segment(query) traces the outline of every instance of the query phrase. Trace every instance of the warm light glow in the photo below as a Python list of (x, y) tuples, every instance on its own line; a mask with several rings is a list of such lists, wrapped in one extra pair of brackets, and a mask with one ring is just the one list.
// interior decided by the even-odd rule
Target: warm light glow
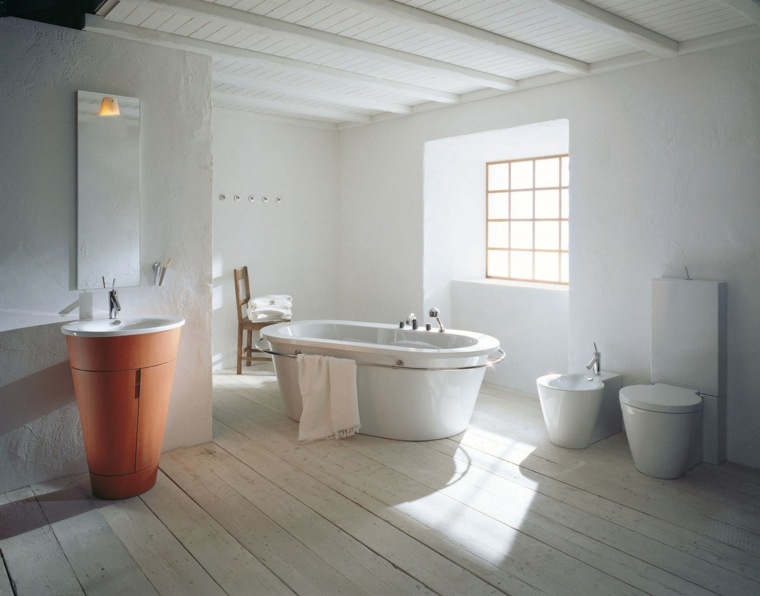
[(116, 98), (110, 97), (103, 97), (99, 114), (101, 116), (119, 116), (120, 114), (119, 106)]

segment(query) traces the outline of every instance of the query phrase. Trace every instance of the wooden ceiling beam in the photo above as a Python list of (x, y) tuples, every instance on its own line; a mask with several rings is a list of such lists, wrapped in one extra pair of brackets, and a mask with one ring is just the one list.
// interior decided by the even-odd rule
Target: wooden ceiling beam
[(427, 11), (390, 0), (330, 0), (334, 4), (351, 7), (364, 12), (391, 19), (399, 23), (413, 23), (415, 28), (467, 43), (508, 57), (522, 59), (549, 69), (570, 74), (588, 74), (588, 65), (581, 61), (512, 39)]
[(201, 0), (123, 0), (128, 4), (181, 14), (191, 17), (202, 17), (238, 27), (265, 31), (285, 39), (297, 40), (354, 56), (359, 56), (402, 67), (415, 71), (425, 71), (439, 76), (458, 77), (477, 85), (500, 90), (516, 89), (517, 83), (512, 79), (414, 54), (399, 51), (351, 38), (313, 29), (295, 24)]
[(541, 7), (550, 12), (572, 21), (584, 27), (618, 39), (632, 46), (660, 57), (671, 57), (678, 54), (679, 46), (678, 42), (596, 6), (582, 0), (539, 0)]
[(214, 72), (212, 76), (214, 82), (230, 85), (241, 88), (275, 94), (287, 97), (317, 101), (364, 110), (371, 110), (401, 114), (409, 114), (413, 111), (410, 106), (337, 92), (309, 89), (309, 88), (255, 78), (219, 72)]
[(460, 100), (458, 95), (442, 91), (323, 66), (240, 48), (213, 43), (193, 38), (111, 21), (101, 17), (87, 14), (86, 19), (85, 30), (165, 47), (199, 53), (221, 59), (231, 59), (256, 65), (305, 74), (319, 79), (352, 83), (366, 87), (405, 95), (438, 103), (455, 104)]
[(230, 103), (259, 110), (272, 111), (276, 113), (310, 117), (331, 121), (335, 123), (347, 122), (366, 123), (372, 122), (370, 116), (345, 111), (333, 110), (304, 105), (291, 104), (277, 100), (257, 98), (218, 92), (212, 92), (212, 100), (216, 103)]

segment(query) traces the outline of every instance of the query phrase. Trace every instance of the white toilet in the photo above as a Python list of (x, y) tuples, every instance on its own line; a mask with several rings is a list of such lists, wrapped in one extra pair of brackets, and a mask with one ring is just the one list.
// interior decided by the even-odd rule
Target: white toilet
[(619, 395), (625, 429), (636, 469), (647, 475), (659, 478), (677, 478), (685, 472), (689, 463), (696, 463), (690, 455), (693, 449), (702, 445), (699, 441), (702, 427), (702, 399), (695, 391), (662, 383), (651, 385), (635, 385), (622, 388)]
[(619, 392), (624, 426), (636, 469), (647, 475), (660, 478), (676, 478), (701, 461), (718, 464), (725, 460), (725, 390), (726, 368), (725, 354), (726, 290), (724, 282), (674, 279), (655, 279), (652, 288), (652, 356), (651, 371), (653, 384), (623, 387)]

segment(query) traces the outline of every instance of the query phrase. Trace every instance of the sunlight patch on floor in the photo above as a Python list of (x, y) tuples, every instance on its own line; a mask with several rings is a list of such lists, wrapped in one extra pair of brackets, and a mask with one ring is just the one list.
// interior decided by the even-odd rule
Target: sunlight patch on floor
[(536, 450), (537, 445), (513, 439), (502, 434), (479, 429), (476, 436), (473, 432), (467, 438), (467, 444), (473, 446), (482, 445), (494, 449), (497, 456), (502, 459), (518, 465), (528, 458)]
[[(504, 445), (505, 437), (493, 435), (482, 439), (490, 443), (498, 442), (501, 446), (502, 459), (514, 463), (514, 473), (519, 476), (519, 482), (503, 473), (502, 465), (484, 464), (473, 449), (460, 445), (452, 456), (453, 472), (449, 481), (435, 492), (415, 500), (397, 504), (395, 508), (414, 517), (449, 540), (475, 553), (491, 564), (498, 565), (508, 556), (520, 535), (519, 530), (530, 511), (538, 482), (525, 477), (519, 470), (519, 463), (534, 450), (535, 446), (516, 441)], [(468, 505), (463, 515), (462, 503)]]

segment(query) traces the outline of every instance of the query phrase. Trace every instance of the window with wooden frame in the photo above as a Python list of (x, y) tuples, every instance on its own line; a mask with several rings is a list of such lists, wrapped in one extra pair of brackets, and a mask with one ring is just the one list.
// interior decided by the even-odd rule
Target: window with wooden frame
[(486, 239), (486, 277), (490, 278), (562, 284), (569, 283), (569, 155), (555, 155), (551, 156), (486, 163), (487, 184)]

